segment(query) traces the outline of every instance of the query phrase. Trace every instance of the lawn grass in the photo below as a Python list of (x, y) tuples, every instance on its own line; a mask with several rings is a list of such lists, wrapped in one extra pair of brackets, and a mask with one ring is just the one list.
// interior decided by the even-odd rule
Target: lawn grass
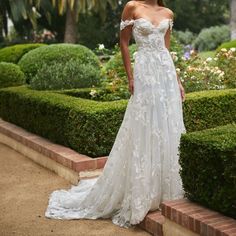
[(213, 58), (214, 57), (216, 52), (214, 51), (202, 51), (204, 52), (200, 52), (199, 55), (202, 59), (207, 59), (208, 57), (212, 57)]

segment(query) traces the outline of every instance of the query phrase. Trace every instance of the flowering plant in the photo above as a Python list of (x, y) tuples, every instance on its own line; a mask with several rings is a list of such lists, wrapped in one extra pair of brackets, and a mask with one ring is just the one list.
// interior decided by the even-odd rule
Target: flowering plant
[(197, 91), (213, 89), (220, 89), (236, 87), (236, 57), (235, 48), (228, 49), (221, 49), (213, 58), (209, 57), (206, 59), (201, 58), (197, 52), (191, 49), (189, 56), (187, 57), (176, 58), (176, 54), (172, 52), (171, 54), (176, 65), (176, 71), (184, 87), (186, 92), (190, 92)]

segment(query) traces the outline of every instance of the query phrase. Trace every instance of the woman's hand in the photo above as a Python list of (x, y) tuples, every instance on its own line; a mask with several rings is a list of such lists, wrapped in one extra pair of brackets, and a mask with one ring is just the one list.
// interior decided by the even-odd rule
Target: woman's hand
[(129, 90), (132, 95), (133, 95), (134, 89), (134, 82), (133, 78), (131, 79), (129, 79)]
[(183, 103), (185, 100), (185, 92), (184, 88), (181, 83), (178, 83), (179, 85), (181, 95), (182, 101)]

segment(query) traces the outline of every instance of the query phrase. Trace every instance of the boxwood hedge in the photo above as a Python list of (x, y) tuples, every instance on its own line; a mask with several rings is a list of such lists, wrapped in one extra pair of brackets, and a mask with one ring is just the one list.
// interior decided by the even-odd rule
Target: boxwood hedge
[(8, 87), (12, 86), (16, 86), (20, 85), (25, 84), (25, 77), (23, 72), (21, 71), (19, 66), (15, 64), (6, 62), (0, 62), (0, 88)]
[(187, 133), (181, 136), (180, 149), (180, 161), (181, 169), (180, 173), (183, 181), (183, 186), (187, 197), (191, 200), (196, 201), (206, 206), (223, 213), (236, 218), (236, 123), (234, 123), (209, 129)]
[(225, 90), (213, 90), (194, 92), (186, 94), (187, 99), (184, 103), (183, 109), (184, 117), (184, 121), (187, 131), (189, 132), (211, 128), (221, 125), (224, 125), (236, 121), (236, 89), (229, 89)]
[(36, 43), (34, 44), (19, 44), (11, 46), (6, 47), (2, 49), (0, 49), (0, 61), (9, 62), (16, 64), (17, 64), (19, 60), (20, 60), (23, 55), (32, 50), (39, 47), (46, 45), (47, 44)]
[(0, 89), (0, 117), (5, 120), (20, 126), (34, 133), (47, 138), (52, 141), (72, 148), (80, 153), (88, 155), (92, 157), (102, 156), (108, 154), (111, 148), (123, 118), (124, 112), (127, 105), (127, 100), (123, 100), (110, 102), (99, 102), (86, 99), (72, 97), (67, 95), (56, 93), (49, 91), (38, 91), (32, 90), (27, 86), (21, 86), (19, 87), (15, 87)]
[(74, 59), (78, 62), (80, 61), (81, 64), (94, 66), (92, 67), (100, 73), (100, 63), (98, 57), (89, 49), (82, 45), (76, 44), (58, 43), (60, 44), (53, 44), (46, 46), (37, 48), (31, 51), (24, 55), (18, 63), (22, 70), (25, 74), (27, 83), (31, 81), (31, 80), (44, 65), (48, 65), (49, 67), (58, 63), (60, 67), (60, 65)]
[[(122, 99), (123, 100), (101, 102), (77, 97), (69, 96), (65, 94), (48, 91), (35, 91), (26, 86), (6, 88), (0, 89), (0, 116), (5, 120), (16, 124), (32, 132), (40, 135), (60, 144), (70, 147), (79, 152), (93, 157), (107, 155), (111, 149), (117, 132), (121, 124), (128, 100)], [(184, 118), (187, 131), (199, 130), (214, 127), (218, 125), (222, 125), (236, 121), (235, 101), (236, 99), (236, 89), (221, 91), (208, 91), (195, 93), (186, 95), (186, 100), (184, 103)]]

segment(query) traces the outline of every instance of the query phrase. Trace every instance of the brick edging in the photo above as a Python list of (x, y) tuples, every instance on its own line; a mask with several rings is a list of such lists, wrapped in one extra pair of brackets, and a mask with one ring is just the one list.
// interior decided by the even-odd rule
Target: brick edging
[(18, 126), (3, 120), (0, 117), (0, 132), (5, 135), (17, 141), (34, 150), (63, 165), (64, 166), (69, 168), (77, 172), (88, 170), (102, 169), (106, 162), (108, 156), (94, 158), (81, 154), (67, 147), (54, 143), (47, 139), (32, 133)]
[(182, 226), (187, 229), (200, 235), (209, 236), (236, 236), (236, 221), (232, 218), (223, 215), (215, 211), (211, 210), (196, 203), (192, 202), (187, 199), (180, 199), (182, 200), (166, 201), (161, 204), (162, 214), (166, 218)]

